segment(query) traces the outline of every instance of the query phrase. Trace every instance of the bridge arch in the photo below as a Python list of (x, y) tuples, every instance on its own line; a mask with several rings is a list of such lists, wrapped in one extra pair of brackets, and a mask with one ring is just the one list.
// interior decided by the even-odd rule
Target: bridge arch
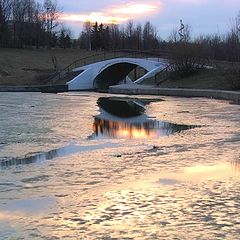
[[(107, 89), (110, 87), (108, 86), (116, 85), (124, 81), (129, 74), (131, 72), (138, 67), (139, 67), (139, 65), (134, 63), (128, 62), (117, 62), (119, 63), (109, 64), (110, 65), (104, 67), (96, 77), (93, 82), (93, 88), (96, 89)], [(147, 69), (143, 67), (141, 68), (144, 68), (146, 72), (147, 70)]]

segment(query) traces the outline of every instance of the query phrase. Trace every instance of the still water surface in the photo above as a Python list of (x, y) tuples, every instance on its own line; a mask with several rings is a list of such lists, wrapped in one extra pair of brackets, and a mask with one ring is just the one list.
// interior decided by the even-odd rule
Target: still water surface
[(1, 93), (0, 98), (0, 239), (223, 239), (240, 239), (240, 217), (239, 212), (240, 198), (240, 106), (221, 101), (202, 99), (143, 97), (137, 99), (89, 93), (71, 94)]

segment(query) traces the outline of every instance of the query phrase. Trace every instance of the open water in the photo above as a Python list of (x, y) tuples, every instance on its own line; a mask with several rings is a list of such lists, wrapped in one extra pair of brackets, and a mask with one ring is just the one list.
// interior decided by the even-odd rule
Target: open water
[(133, 98), (92, 93), (42, 94), (35, 93), (0, 93), (0, 239), (214, 239), (240, 239), (240, 106), (223, 101), (200, 98), (146, 97)]

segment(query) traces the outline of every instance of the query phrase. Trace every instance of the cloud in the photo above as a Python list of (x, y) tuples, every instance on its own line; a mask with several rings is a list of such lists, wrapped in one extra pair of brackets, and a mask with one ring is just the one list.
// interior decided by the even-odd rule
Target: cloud
[(136, 14), (138, 15), (147, 13), (151, 13), (157, 10), (158, 8), (159, 7), (155, 4), (151, 4), (143, 3), (140, 4), (136, 3), (133, 3), (129, 4), (112, 9), (111, 13), (112, 12), (114, 14), (121, 14), (128, 15), (128, 16), (132, 14)]
[(105, 13), (99, 12), (91, 12), (93, 13), (83, 14), (65, 14), (61, 15), (60, 19), (64, 21), (75, 22), (85, 22), (87, 21), (92, 22), (96, 22), (108, 24), (115, 23), (120, 23), (128, 20), (128, 19), (123, 17), (109, 16), (103, 14)]
[(160, 4), (155, 2), (156, 3), (141, 3), (131, 2), (126, 4), (122, 4), (117, 6), (116, 5), (98, 12), (75, 13), (63, 14), (60, 16), (60, 20), (70, 22), (87, 22), (85, 21), (104, 23), (108, 24), (112, 23), (116, 23), (116, 24), (124, 22), (130, 19), (136, 18), (145, 15), (151, 15), (155, 13), (159, 10), (160, 6)]
[(170, 2), (175, 3), (173, 2), (177, 3), (175, 2), (186, 4), (191, 4), (198, 5), (209, 2), (206, 0), (176, 0), (178, 1), (174, 0)]

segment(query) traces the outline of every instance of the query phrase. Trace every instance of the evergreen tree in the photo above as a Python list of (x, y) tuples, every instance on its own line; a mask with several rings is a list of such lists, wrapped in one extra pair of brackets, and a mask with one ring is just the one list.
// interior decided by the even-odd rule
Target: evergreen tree
[(65, 35), (63, 30), (62, 29), (59, 37), (59, 45), (60, 47), (65, 49), (66, 48), (65, 43)]

